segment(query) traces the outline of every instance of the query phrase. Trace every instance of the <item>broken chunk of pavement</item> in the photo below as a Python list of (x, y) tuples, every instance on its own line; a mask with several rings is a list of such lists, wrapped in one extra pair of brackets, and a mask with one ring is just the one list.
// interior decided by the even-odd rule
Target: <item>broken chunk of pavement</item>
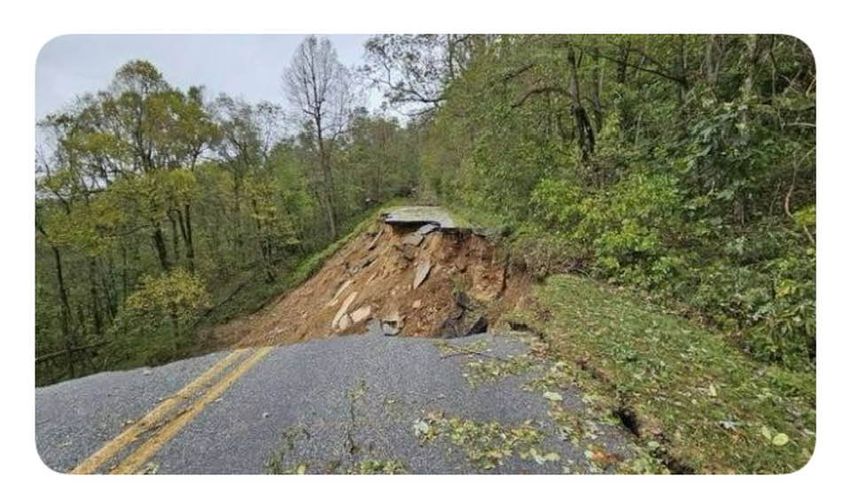
[(346, 314), (349, 307), (357, 296), (357, 292), (352, 292), (345, 300), (336, 314), (332, 322), (332, 328), (337, 328), (342, 317)]
[(424, 282), (428, 275), (431, 269), (431, 265), (430, 260), (426, 259), (417, 266), (414, 278), (413, 285), (413, 289), (417, 288)]
[(382, 322), (381, 326), (382, 332), (385, 336), (397, 336), (400, 331), (399, 327), (393, 322)]
[(397, 312), (384, 316), (381, 320), (381, 327), (382, 333), (386, 336), (394, 336), (400, 333), (403, 326), (404, 317)]
[(401, 240), (402, 243), (414, 246), (418, 246), (423, 242), (424, 236), (418, 232), (414, 232), (407, 235)]
[(417, 234), (423, 236), (427, 235), (432, 232), (439, 228), (439, 226), (434, 224), (426, 224), (418, 229), (416, 233)]
[(385, 222), (392, 225), (397, 225), (432, 224), (436, 224), (443, 228), (456, 228), (456, 225), (452, 218), (446, 210), (440, 207), (434, 206), (407, 206), (405, 207), (397, 207), (382, 214)]
[(356, 310), (349, 315), (353, 323), (358, 323), (368, 318), (371, 314), (371, 306), (366, 305)]

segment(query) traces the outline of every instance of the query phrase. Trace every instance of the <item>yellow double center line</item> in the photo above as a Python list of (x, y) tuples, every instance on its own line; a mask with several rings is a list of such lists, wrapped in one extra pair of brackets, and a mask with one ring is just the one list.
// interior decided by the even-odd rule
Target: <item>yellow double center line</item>
[(80, 474), (93, 473), (144, 434), (156, 430), (149, 438), (115, 466), (109, 473), (126, 474), (138, 472), (144, 464), (210, 403), (216, 400), (236, 381), (270, 352), (272, 347), (256, 349), (252, 354), (219, 380), (186, 408), (172, 412), (179, 404), (189, 401), (202, 389), (210, 384), (248, 350), (244, 349), (234, 351), (219, 361), (193, 381), (161, 403), (141, 419), (134, 423), (70, 471)]

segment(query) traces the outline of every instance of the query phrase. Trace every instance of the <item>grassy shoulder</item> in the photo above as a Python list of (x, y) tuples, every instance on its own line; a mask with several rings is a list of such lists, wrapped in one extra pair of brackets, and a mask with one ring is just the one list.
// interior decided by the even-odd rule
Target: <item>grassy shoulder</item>
[(454, 222), (460, 227), (473, 228), (481, 228), (502, 229), (507, 226), (505, 222), (495, 214), (477, 210), (471, 207), (444, 200), (441, 204), (450, 214)]
[(625, 417), (642, 442), (657, 455), (663, 456), (683, 471), (730, 473), (786, 473), (798, 470), (809, 460), (815, 444), (815, 374), (799, 373), (757, 363), (729, 343), (720, 335), (649, 305), (625, 291), (617, 290), (595, 281), (571, 275), (554, 275), (534, 288), (532, 305), (511, 313), (512, 319), (527, 324), (543, 335), (554, 355), (566, 361), (574, 381), (586, 391), (603, 395), (611, 409)]

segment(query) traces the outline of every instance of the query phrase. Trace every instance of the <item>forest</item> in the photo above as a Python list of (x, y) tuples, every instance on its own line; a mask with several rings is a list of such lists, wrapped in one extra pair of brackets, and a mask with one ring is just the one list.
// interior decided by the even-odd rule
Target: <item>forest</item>
[[(36, 320), (36, 376), (39, 386), (100, 371), (165, 363), (203, 350), (205, 328), (257, 309), (304, 277), (327, 248), (386, 203), (399, 199), (442, 204), (485, 224), (503, 227), (514, 263), (539, 278), (558, 273), (578, 274), (630, 290), (711, 328), (758, 363), (811, 374), (815, 366), (815, 62), (809, 48), (797, 38), (779, 35), (457, 35), (380, 35), (368, 39), (360, 66), (344, 67), (329, 39), (307, 36), (290, 61), (281, 60), (281, 101), (252, 103), (226, 95), (209, 95), (202, 82), (183, 90), (170, 84), (150, 61), (128, 60), (102, 88), (38, 122), (39, 146), (35, 154)], [(384, 106), (370, 110), (363, 101), (367, 92), (380, 92)]]

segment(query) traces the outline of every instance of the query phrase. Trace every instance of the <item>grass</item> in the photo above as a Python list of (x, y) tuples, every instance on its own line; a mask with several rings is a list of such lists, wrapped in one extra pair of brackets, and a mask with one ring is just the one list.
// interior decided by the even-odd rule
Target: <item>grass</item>
[(608, 408), (622, 418), (655, 455), (664, 457), (672, 471), (693, 471), (701, 473), (788, 473), (801, 469), (810, 458), (815, 442), (815, 374), (799, 373), (757, 363), (729, 343), (720, 335), (649, 305), (628, 293), (591, 280), (570, 275), (554, 275), (533, 289), (533, 306), (509, 315), (542, 333), (554, 356), (566, 362), (562, 365), (570, 374), (570, 380), (587, 392), (602, 395)]
[(504, 229), (507, 223), (493, 213), (482, 211), (466, 206), (449, 203), (441, 204), (450, 214), (455, 223), (460, 227), (469, 228), (479, 228)]

